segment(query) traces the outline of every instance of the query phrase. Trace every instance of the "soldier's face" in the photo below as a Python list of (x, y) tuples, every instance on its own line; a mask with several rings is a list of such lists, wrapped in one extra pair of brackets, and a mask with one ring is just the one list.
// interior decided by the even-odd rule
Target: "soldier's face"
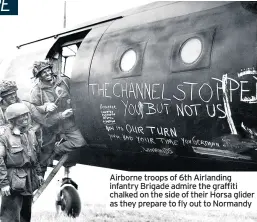
[(19, 116), (14, 119), (15, 123), (15, 125), (19, 127), (19, 128), (26, 127), (31, 123), (29, 121), (30, 117), (29, 119), (29, 114), (27, 113), (24, 114)]
[(14, 93), (7, 95), (2, 99), (9, 105), (16, 103), (17, 103), (18, 99), (17, 94), (15, 91)]
[(39, 77), (41, 81), (45, 81), (48, 82), (52, 81), (53, 78), (53, 74), (51, 69), (49, 68), (47, 68), (42, 71), (41, 72)]

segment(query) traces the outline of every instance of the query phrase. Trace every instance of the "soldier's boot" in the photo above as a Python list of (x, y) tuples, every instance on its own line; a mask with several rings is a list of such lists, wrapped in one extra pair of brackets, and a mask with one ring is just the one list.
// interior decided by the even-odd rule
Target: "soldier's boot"
[[(66, 141), (64, 140), (66, 139), (61, 138), (63, 139), (59, 139), (61, 140), (55, 143), (54, 154), (54, 158), (59, 160), (64, 155), (68, 153), (69, 153), (69, 156), (73, 156), (73, 154), (75, 150), (73, 151), (65, 151), (60, 149), (60, 144)], [(76, 165), (77, 164), (73, 161), (70, 160), (73, 158), (68, 158), (64, 164), (64, 167), (68, 168)]]

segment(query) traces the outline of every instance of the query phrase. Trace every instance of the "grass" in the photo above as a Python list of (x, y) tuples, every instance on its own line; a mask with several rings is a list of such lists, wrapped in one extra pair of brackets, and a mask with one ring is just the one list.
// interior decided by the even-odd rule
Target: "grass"
[(150, 210), (146, 211), (136, 210), (111, 210), (107, 208), (103, 205), (95, 204), (96, 205), (83, 204), (82, 211), (79, 217), (74, 219), (67, 217), (61, 212), (56, 218), (55, 213), (51, 212), (37, 212), (33, 213), (32, 218), (32, 222), (87, 222), (85, 221), (94, 222), (128, 222), (132, 221), (139, 222), (152, 222), (159, 221), (163, 222), (167, 221), (178, 222), (230, 222), (257, 222), (257, 212), (244, 212), (218, 211), (208, 211), (204, 210), (200, 211), (184, 210), (169, 210), (162, 211)]

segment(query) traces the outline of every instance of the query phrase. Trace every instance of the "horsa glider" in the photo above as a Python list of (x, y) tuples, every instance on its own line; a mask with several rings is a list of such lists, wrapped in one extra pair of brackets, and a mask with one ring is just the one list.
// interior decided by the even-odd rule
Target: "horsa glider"
[[(256, 170), (257, 106), (257, 73), (256, 69), (257, 53), (257, 2), (156, 2), (147, 5), (87, 23), (29, 42), (20, 44), (12, 58), (1, 63), (1, 79), (13, 79), (18, 83), (20, 97), (26, 101), (34, 84), (31, 79), (32, 73), (32, 65), (35, 60), (50, 59), (54, 64), (54, 71), (71, 76), (71, 87), (72, 103), (77, 124), (90, 146), (81, 148), (78, 152), (68, 155), (75, 163), (131, 171), (213, 170), (217, 171), (230, 170)], [(57, 204), (61, 205), (61, 209), (71, 216), (78, 216), (81, 208), (76, 183), (69, 178), (69, 168), (66, 168)], [(59, 162), (43, 186), (35, 195), (35, 200), (44, 189), (66, 159), (67, 154)]]

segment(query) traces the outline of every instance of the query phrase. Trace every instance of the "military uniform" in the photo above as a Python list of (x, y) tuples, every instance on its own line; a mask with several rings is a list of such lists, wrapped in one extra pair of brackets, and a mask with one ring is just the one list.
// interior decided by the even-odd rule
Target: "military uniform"
[[(45, 108), (45, 104), (48, 103), (55, 103), (58, 107), (55, 111), (50, 113), (47, 117), (48, 118), (52, 116), (53, 115), (58, 115), (65, 110), (71, 108), (71, 100), (69, 92), (69, 78), (67, 77), (57, 77), (56, 76), (54, 85), (52, 86), (47, 85), (42, 82), (37, 83), (34, 87), (31, 92), (31, 98), (30, 102), (35, 105), (40, 112), (46, 114)], [(52, 128), (55, 132), (70, 132), (74, 131), (78, 129), (75, 123), (74, 117), (72, 114), (72, 116), (62, 121), (58, 121)]]
[(39, 151), (37, 141), (33, 130), (22, 132), (17, 128), (13, 127), (10, 125), (0, 127), (0, 153), (3, 155), (0, 155), (0, 189), (8, 185), (11, 187), (11, 196), (2, 196), (1, 212), (0, 217), (2, 222), (19, 222), (30, 221), (31, 215), (32, 195), (35, 190), (39, 188), (40, 184), (38, 176), (41, 176), (41, 169), (38, 160)]
[[(0, 96), (3, 98), (3, 97), (13, 93), (16, 93), (17, 89), (17, 86), (15, 81), (3, 80), (0, 84)], [(8, 124), (8, 121), (6, 120), (4, 115), (5, 111), (8, 106), (9, 105), (5, 103), (4, 100), (2, 99), (0, 103), (0, 126), (7, 124)]]
[[(34, 105), (27, 101), (21, 101), (18, 97), (16, 103), (22, 103), (26, 105), (30, 112), (32, 121), (31, 125), (31, 129), (35, 131), (37, 136), (38, 141), (40, 146), (42, 146), (43, 141), (42, 140), (42, 132), (40, 128), (41, 128), (41, 126), (47, 127), (46, 128), (51, 126), (58, 122), (60, 118), (60, 113), (50, 116), (46, 119), (45, 114), (41, 113)], [(15, 81), (6, 80), (2, 80), (0, 84), (0, 96), (3, 97), (10, 94), (15, 93), (18, 89)], [(4, 114), (6, 109), (9, 105), (9, 103), (8, 105), (4, 99), (0, 103), (0, 126), (3, 125), (8, 124), (8, 122), (5, 117)], [(47, 158), (44, 158), (45, 154), (44, 155), (45, 147), (43, 147), (42, 150), (43, 153), (42, 156), (43, 157), (42, 162), (46, 162), (45, 164), (44, 171), (46, 171), (46, 166), (48, 162)], [(55, 141), (55, 138), (53, 136), (52, 141)], [(51, 138), (47, 141), (51, 143)]]
[[(34, 105), (27, 101), (21, 101), (18, 97), (16, 103), (23, 103), (27, 106), (30, 111), (31, 116), (33, 121), (32, 126), (33, 127), (37, 128), (37, 126), (36, 126), (38, 123), (44, 125), (50, 125), (52, 124), (51, 120), (52, 121), (56, 122), (52, 119), (47, 119), (47, 120), (43, 117), (45, 116), (41, 114)], [(6, 80), (2, 80), (0, 84), (0, 97), (4, 98), (6, 96), (16, 92), (18, 89), (15, 81)], [(0, 103), (0, 126), (7, 124), (8, 124), (8, 122), (5, 117), (4, 114), (6, 110), (6, 108), (11, 104), (7, 104), (2, 98), (2, 101)]]
[[(31, 98), (30, 102), (35, 105), (40, 112), (45, 114), (49, 122), (51, 122), (51, 126), (45, 127), (42, 128), (43, 141), (42, 146), (41, 160), (40, 160), (42, 168), (46, 168), (45, 161), (50, 157), (54, 150), (57, 154), (62, 154), (66, 152), (74, 151), (77, 147), (83, 147), (86, 143), (80, 131), (75, 124), (75, 120), (73, 115), (63, 120), (60, 116), (63, 111), (71, 108), (70, 85), (69, 78), (64, 76), (62, 77), (53, 74), (53, 84), (45, 84), (44, 82), (40, 81), (35, 85), (31, 92)], [(49, 67), (51, 68), (50, 64), (42, 62), (35, 62), (34, 66), (33, 73), (35, 77), (44, 69)], [(57, 109), (52, 112), (46, 113), (46, 103), (53, 103), (57, 105)], [(66, 140), (58, 146), (54, 148), (54, 144), (56, 141), (56, 136), (58, 135)], [(58, 120), (54, 125), (52, 119)], [(52, 141), (53, 143), (48, 142)]]

